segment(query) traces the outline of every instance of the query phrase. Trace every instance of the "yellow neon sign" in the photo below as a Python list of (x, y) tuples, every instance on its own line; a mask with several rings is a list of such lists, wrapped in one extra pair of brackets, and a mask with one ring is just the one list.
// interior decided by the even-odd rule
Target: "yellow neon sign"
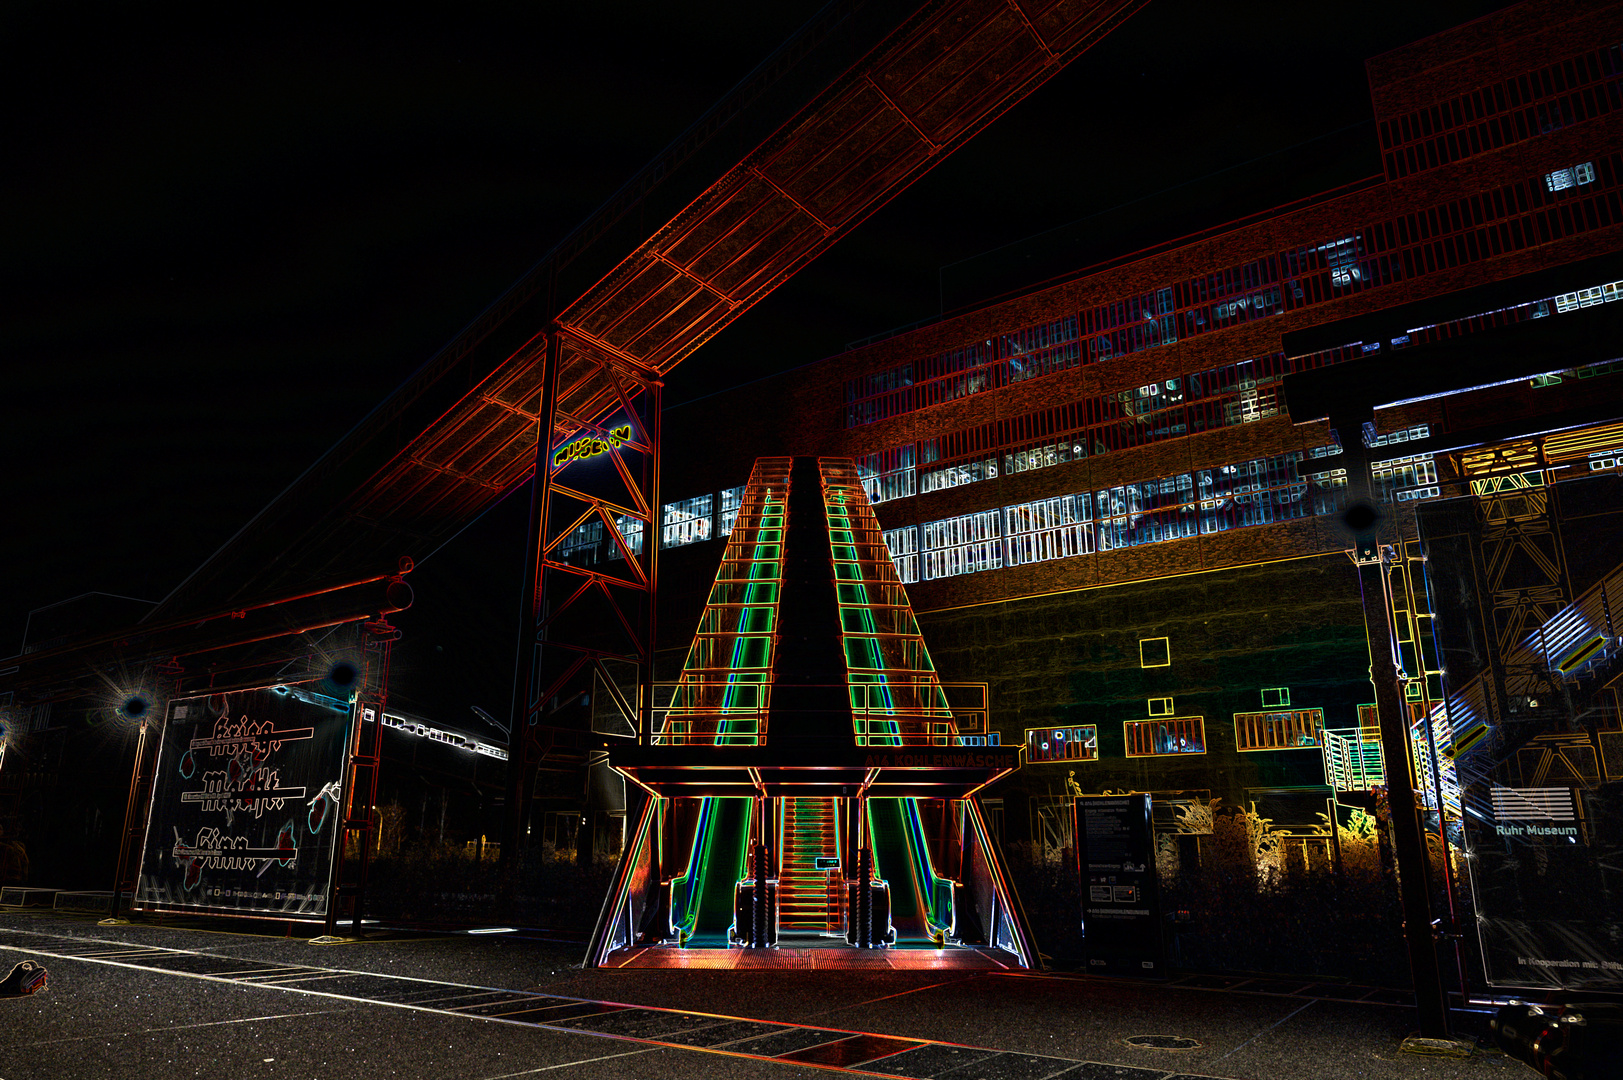
[(630, 425), (622, 425), (609, 431), (605, 440), (592, 436), (582, 438), (559, 448), (553, 455), (552, 464), (554, 468), (561, 467), (571, 461), (591, 458), (613, 450), (630, 441), (632, 434)]

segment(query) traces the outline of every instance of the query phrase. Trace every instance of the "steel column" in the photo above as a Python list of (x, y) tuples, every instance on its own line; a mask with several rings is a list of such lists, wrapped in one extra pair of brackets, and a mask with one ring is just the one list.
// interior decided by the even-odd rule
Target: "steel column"
[(502, 836), (503, 876), (509, 890), (526, 848), (526, 821), (536, 793), (537, 769), (578, 774), (584, 767), (583, 828), (578, 858), (588, 862), (595, 823), (592, 784), (606, 781), (601, 736), (648, 740), (653, 708), (652, 680), (660, 516), (659, 488), (660, 382), (644, 371), (557, 328), (546, 339), (521, 616), (520, 649), (514, 683), (507, 801)]

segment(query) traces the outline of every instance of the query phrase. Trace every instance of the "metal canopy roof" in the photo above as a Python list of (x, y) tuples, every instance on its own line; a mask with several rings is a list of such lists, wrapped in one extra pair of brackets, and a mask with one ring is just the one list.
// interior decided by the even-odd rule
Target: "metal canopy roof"
[(758, 746), (617, 747), (611, 752), (615, 768), (647, 791), (657, 796), (780, 795), (963, 798), (1020, 767), (1021, 747), (829, 746), (810, 754), (805, 747), (767, 744)]

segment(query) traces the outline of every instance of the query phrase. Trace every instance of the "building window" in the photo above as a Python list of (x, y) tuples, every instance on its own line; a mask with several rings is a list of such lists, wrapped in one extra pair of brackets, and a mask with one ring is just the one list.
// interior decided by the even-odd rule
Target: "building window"
[(1391, 503), (1439, 496), (1438, 476), (1433, 455), (1424, 454), (1373, 462), (1369, 468), (1381, 502)]
[(1409, 428), (1378, 435), (1373, 422), (1366, 422), (1363, 426), (1363, 442), (1366, 447), (1375, 448), (1429, 438), (1431, 433), (1430, 426), (1426, 424), (1413, 425)]
[(720, 494), (720, 507), (719, 532), (721, 536), (730, 536), (741, 508), (744, 491), (744, 487), (740, 486), (723, 490)]
[(856, 460), (857, 472), (870, 501), (875, 504), (915, 494), (915, 445), (907, 445), (863, 456)]
[(1089, 494), (1084, 493), (1030, 502), (1005, 508), (1007, 547), (1007, 564), (1011, 566), (1088, 554), (1094, 550)]
[(1147, 714), (1151, 717), (1169, 717), (1175, 714), (1174, 699), (1169, 697), (1147, 699)]
[(1096, 494), (1098, 548), (1103, 551), (1182, 538), (1197, 535), (1199, 520), (1195, 512), (1194, 483), (1189, 473), (1100, 490)]
[(1365, 271), (1359, 262), (1359, 239), (1356, 235), (1332, 241), (1318, 246), (1317, 251), (1322, 253), (1329, 268), (1332, 287), (1345, 287), (1364, 280)]
[(920, 486), (923, 493), (969, 484), (997, 477), (998, 471), (995, 458), (987, 458), (933, 469), (925, 473)]
[(1261, 690), (1261, 699), (1264, 709), (1276, 709), (1290, 706), (1290, 692), (1288, 688), (1279, 687), (1277, 688), (1265, 688)]
[(1018, 450), (1003, 455), (1005, 472), (1016, 473), (1044, 468), (1086, 457), (1086, 446), (1079, 440), (1065, 439), (1060, 442)]
[(570, 535), (560, 542), (556, 550), (559, 561), (572, 566), (586, 567), (598, 564), (603, 558), (602, 546), (604, 531), (601, 521), (588, 521), (572, 531)]
[(1313, 748), (1318, 750), (1323, 744), (1323, 714), (1321, 708), (1289, 711), (1240, 713), (1234, 714), (1237, 750), (1248, 751)]
[(663, 505), (661, 548), (670, 548), (708, 540), (711, 534), (711, 523), (714, 495), (707, 494)]
[(1554, 297), (1557, 312), (1562, 314), (1616, 300), (1623, 295), (1623, 281), (1614, 281)]
[(882, 535), (889, 550), (899, 578), (904, 584), (918, 582), (918, 529), (912, 525), (900, 528), (884, 531)]
[(1309, 478), (1309, 486), (1312, 496), (1312, 512), (1316, 515), (1324, 515), (1336, 513), (1345, 508), (1347, 501), (1347, 475), (1345, 469), (1334, 469), (1323, 472), (1311, 474)]
[(1303, 456), (1299, 451), (1197, 471), (1195, 477), (1200, 503), (1200, 532), (1208, 533), (1299, 518), (1307, 515), (1307, 484), (1296, 477), (1296, 464)]
[[(641, 519), (619, 514), (616, 518), (616, 526), (624, 542), (624, 548), (629, 550), (634, 558), (643, 554), (643, 542), (644, 524)], [(611, 544), (606, 555), (607, 560), (616, 560), (624, 557), (624, 552), (620, 544)]]
[(1586, 162), (1569, 168), (1559, 169), (1545, 175), (1546, 188), (1550, 193), (1588, 184), (1595, 180), (1595, 170), (1592, 162)]
[(1169, 637), (1159, 637), (1150, 639), (1140, 639), (1139, 643), (1140, 659), (1140, 667), (1145, 668), (1171, 667)]
[(1025, 733), (1027, 763), (1071, 761), (1098, 761), (1098, 745), (1096, 724), (1075, 727), (1027, 729)]
[(928, 580), (1000, 568), (1003, 564), (1001, 532), (1001, 511), (993, 510), (935, 521), (923, 525), (923, 579)]
[(1124, 727), (1127, 757), (1136, 757), (1204, 754), (1206, 750), (1203, 717), (1174, 718), (1125, 722)]
[(1008, 367), (1009, 381), (1014, 382), (1062, 371), (1080, 363), (1080, 349), (1078, 319), (1073, 315), (1045, 324), (1002, 335), (998, 340), (998, 354)]

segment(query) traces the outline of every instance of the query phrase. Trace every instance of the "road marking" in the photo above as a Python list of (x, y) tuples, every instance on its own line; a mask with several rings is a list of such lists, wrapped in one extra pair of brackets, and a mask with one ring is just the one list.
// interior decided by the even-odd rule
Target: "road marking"
[(508, 1073), (479, 1078), (479, 1080), (508, 1080), (515, 1077), (530, 1076), (541, 1072), (598, 1062), (641, 1055), (651, 1053), (663, 1047), (648, 1046), (642, 1049), (580, 1060), (549, 1065), (519, 1072)]
[(114, 1032), (98, 1032), (85, 1035), (18, 1044), (23, 1047), (36, 1047), (83, 1040), (108, 1038), (141, 1034), (167, 1032), (217, 1026), (334, 1014), (351, 1011), (347, 1009), (329, 1009), (249, 1017), (226, 1020), (191, 1023)]

